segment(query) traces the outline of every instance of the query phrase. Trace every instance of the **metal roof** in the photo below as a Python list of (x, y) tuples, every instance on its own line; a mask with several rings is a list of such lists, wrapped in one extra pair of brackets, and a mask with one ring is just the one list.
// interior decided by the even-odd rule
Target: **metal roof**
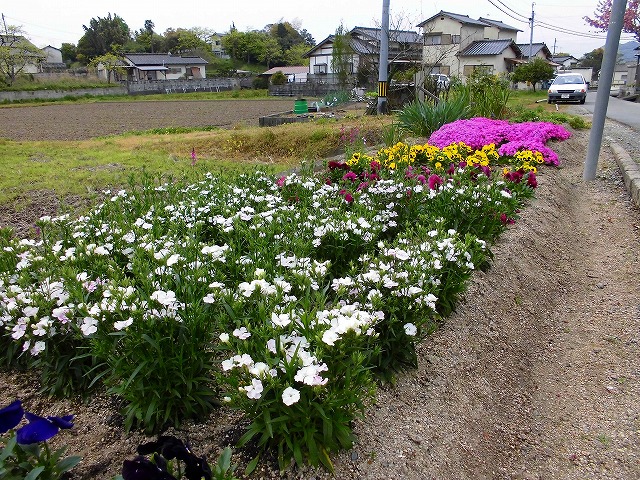
[(463, 24), (468, 24), (486, 28), (487, 24), (479, 20), (472, 19), (468, 16), (444, 11), (440, 11), (438, 14), (434, 15), (428, 19), (415, 26), (422, 27), (426, 24), (430, 22), (434, 19), (438, 17), (445, 16), (455, 20)]
[(279, 71), (286, 75), (308, 73), (310, 67), (304, 66), (283, 66), (279, 67), (274, 67), (260, 74), (261, 75), (272, 75)]
[(179, 56), (166, 53), (125, 53), (124, 56), (127, 60), (137, 67), (142, 66), (150, 66), (157, 65), (161, 66), (168, 65), (203, 65), (209, 63), (200, 57), (190, 56)]
[(490, 40), (474, 41), (459, 54), (461, 56), (489, 56), (501, 54), (506, 48), (512, 47), (517, 55), (520, 55), (520, 50), (516, 44), (510, 39), (503, 40)]

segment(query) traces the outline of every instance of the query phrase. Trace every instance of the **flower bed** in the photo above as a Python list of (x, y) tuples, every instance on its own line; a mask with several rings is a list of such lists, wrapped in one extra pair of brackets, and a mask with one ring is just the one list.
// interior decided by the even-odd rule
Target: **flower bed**
[(398, 144), (371, 157), (356, 152), (345, 162), (330, 162), (321, 173), (303, 172), (275, 179), (259, 171), (227, 183), (207, 174), (198, 184), (155, 184), (150, 178), (126, 191), (118, 191), (82, 218), (42, 218), (40, 240), (16, 240), (5, 231), (0, 237), (0, 341), (5, 365), (40, 369), (43, 385), (52, 394), (70, 394), (103, 384), (110, 393), (125, 400), (125, 426), (158, 431), (185, 418), (205, 416), (219, 400), (244, 411), (251, 423), (241, 441), (276, 451), (282, 468), (291, 461), (331, 467), (330, 452), (352, 445), (351, 420), (362, 414), (374, 396), (377, 379), (390, 379), (397, 371), (416, 365), (415, 345), (452, 311), (474, 269), (488, 267), (491, 243), (517, 216), (520, 207), (533, 195), (542, 152), (524, 150), (501, 156), (496, 139), (478, 148), (459, 142), (444, 147)]

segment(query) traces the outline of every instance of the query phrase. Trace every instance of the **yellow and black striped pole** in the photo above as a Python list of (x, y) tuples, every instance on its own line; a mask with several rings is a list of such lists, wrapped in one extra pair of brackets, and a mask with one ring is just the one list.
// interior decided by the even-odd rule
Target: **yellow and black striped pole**
[(378, 96), (377, 111), (378, 114), (382, 114), (387, 113), (387, 100), (388, 78), (389, 32), (389, 8), (390, 0), (383, 0), (382, 19), (380, 45), (379, 70)]

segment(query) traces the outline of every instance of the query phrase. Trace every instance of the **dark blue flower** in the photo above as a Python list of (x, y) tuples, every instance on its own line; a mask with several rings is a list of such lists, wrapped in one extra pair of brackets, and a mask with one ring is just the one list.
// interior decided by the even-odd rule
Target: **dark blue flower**
[(21, 400), (17, 400), (12, 403), (4, 408), (0, 409), (0, 434), (4, 433), (18, 425), (24, 415), (24, 411), (21, 404)]
[(25, 411), (25, 415), (29, 422), (27, 425), (17, 430), (17, 444), (31, 444), (48, 440), (57, 434), (60, 428), (70, 428), (74, 425), (71, 422), (74, 416), (56, 417), (52, 417), (44, 418)]
[(168, 473), (164, 464), (161, 468), (143, 456), (139, 456), (132, 460), (127, 460), (123, 461), (122, 476), (125, 480), (176, 480), (176, 478)]

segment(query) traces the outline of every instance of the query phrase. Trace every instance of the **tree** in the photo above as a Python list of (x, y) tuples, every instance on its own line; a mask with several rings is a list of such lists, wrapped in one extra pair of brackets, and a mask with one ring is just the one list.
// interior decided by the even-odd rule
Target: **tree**
[(333, 74), (337, 76), (338, 84), (343, 88), (345, 88), (351, 75), (353, 72), (353, 57), (354, 53), (350, 42), (351, 38), (348, 32), (342, 23), (337, 29), (334, 35), (332, 56), (331, 61), (331, 69)]
[(75, 44), (69, 43), (62, 43), (61, 47), (62, 59), (68, 66), (77, 61), (77, 49)]
[[(640, 40), (640, 0), (629, 0), (627, 4), (627, 8), (624, 15), (622, 31), (634, 35), (639, 42)], [(594, 14), (594, 18), (584, 16), (584, 20), (590, 25), (603, 31), (607, 31), (609, 26), (612, 7), (612, 0), (600, 0)]]
[(582, 67), (591, 67), (595, 76), (600, 71), (603, 59), (604, 52), (604, 48), (597, 48), (588, 53), (584, 54), (582, 58), (579, 59), (578, 65)]
[(45, 56), (43, 52), (26, 39), (21, 28), (14, 26), (9, 26), (5, 28), (5, 33), (0, 36), (0, 74), (9, 85), (13, 84), (17, 76), (29, 65), (36, 65), (44, 61)]
[(536, 83), (540, 81), (547, 80), (553, 77), (554, 70), (552, 66), (547, 63), (543, 58), (535, 58), (530, 62), (519, 65), (515, 70), (512, 76), (512, 80), (515, 82), (530, 82), (533, 86), (534, 93)]
[(130, 30), (128, 26), (123, 19), (116, 14), (112, 16), (110, 12), (106, 17), (92, 18), (88, 26), (82, 25), (85, 33), (78, 43), (78, 58), (86, 62), (95, 57), (111, 52), (124, 45), (131, 39)]
[(112, 53), (106, 53), (106, 54), (94, 57), (89, 64), (89, 67), (96, 68), (101, 64), (107, 73), (107, 83), (110, 83), (112, 74), (116, 76), (122, 75), (126, 75), (126, 69), (122, 57)]
[(266, 65), (269, 70), (272, 64), (282, 63), (283, 53), (282, 49), (278, 43), (276, 39), (270, 36), (264, 36), (260, 51), (258, 54), (258, 60)]

